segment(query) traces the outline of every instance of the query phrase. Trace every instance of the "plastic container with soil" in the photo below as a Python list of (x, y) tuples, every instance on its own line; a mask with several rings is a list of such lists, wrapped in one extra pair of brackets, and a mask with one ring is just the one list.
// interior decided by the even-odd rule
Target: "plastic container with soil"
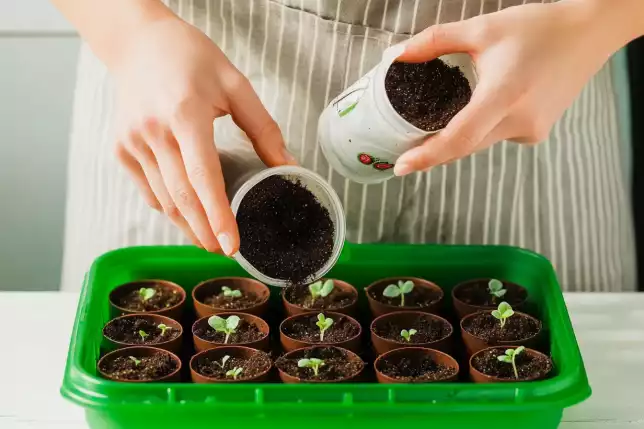
[[(366, 365), (358, 355), (349, 350), (338, 347), (328, 346), (315, 346), (312, 347), (294, 350), (282, 356), (276, 360), (275, 365), (279, 372), (280, 379), (285, 383), (341, 383), (358, 380)], [(303, 360), (307, 361), (307, 364), (303, 364)]]
[(341, 280), (335, 279), (321, 279), (322, 283), (331, 280), (333, 283), (333, 290), (325, 297), (320, 296), (313, 298), (308, 287), (302, 286), (290, 286), (284, 289), (282, 293), (283, 304), (287, 315), (290, 316), (309, 312), (326, 310), (353, 316), (357, 313), (358, 294), (357, 290), (351, 285)]
[(387, 384), (396, 383), (420, 383), (457, 381), (459, 373), (459, 366), (457, 361), (449, 355), (440, 351), (421, 347), (412, 347), (392, 350), (378, 357), (374, 363), (374, 367), (378, 382)]
[(437, 315), (414, 311), (401, 311), (382, 315), (372, 321), (370, 328), (372, 345), (379, 355), (395, 349), (413, 347), (421, 347), (435, 349), (449, 354), (452, 349), (453, 334), (454, 330), (451, 324), (445, 319)]
[(506, 281), (501, 281), (505, 292), (503, 296), (498, 298), (491, 294), (489, 290), (489, 282), (494, 279), (472, 279), (455, 286), (452, 291), (452, 299), (453, 305), (459, 319), (475, 312), (495, 309), (503, 301), (507, 302), (516, 310), (522, 310), (524, 305), (528, 298), (528, 294), (525, 288), (517, 284)]
[(109, 296), (109, 300), (112, 310), (112, 317), (126, 314), (143, 313), (159, 314), (176, 320), (180, 320), (182, 315), (186, 297), (186, 292), (182, 287), (175, 283), (165, 280), (138, 280), (123, 284), (113, 290)]
[(183, 334), (183, 329), (180, 323), (167, 317), (156, 314), (140, 313), (142, 314), (129, 314), (113, 319), (107, 323), (103, 329), (103, 335), (108, 345), (107, 349), (115, 349), (140, 345), (145, 346), (150, 346), (170, 351), (176, 354), (180, 353), (182, 344)]
[(267, 380), (272, 366), (272, 362), (268, 354), (260, 350), (239, 346), (226, 346), (199, 352), (190, 359), (190, 368), (191, 378), (194, 383), (234, 383), (261, 382)]
[[(400, 311), (418, 311), (437, 314), (441, 312), (444, 293), (440, 287), (429, 281), (421, 278), (413, 277), (391, 277), (376, 281), (365, 288), (365, 291), (373, 317), (377, 317), (388, 313)], [(383, 291), (390, 285), (397, 285), (401, 282), (411, 281), (414, 285), (412, 291), (404, 294), (404, 301), (402, 296), (391, 298), (383, 296)]]
[(162, 382), (173, 382), (180, 381), (180, 372), (182, 365), (180, 358), (172, 352), (154, 347), (144, 346), (134, 346), (115, 350), (102, 357), (96, 365), (97, 369), (101, 376), (107, 379), (120, 382), (133, 383)]
[(268, 308), (268, 300), (270, 296), (270, 291), (267, 286), (256, 280), (240, 277), (222, 277), (207, 280), (197, 285), (192, 291), (192, 296), (194, 309), (198, 318), (220, 313), (237, 311), (262, 317)]
[[(464, 379), (452, 383), (380, 384), (376, 382), (371, 361), (362, 378), (354, 382), (321, 384), (243, 383), (219, 383), (198, 385), (189, 382), (189, 374), (181, 383), (119, 383), (107, 380), (98, 373), (96, 365), (105, 343), (101, 331), (110, 318), (107, 302), (110, 292), (122, 284), (148, 278), (161, 278), (183, 285), (189, 295), (196, 284), (208, 279), (224, 276), (249, 276), (234, 260), (192, 247), (140, 247), (117, 250), (99, 257), (88, 272), (80, 294), (61, 392), (65, 398), (84, 408), (89, 429), (183, 428), (189, 421), (191, 429), (211, 429), (214, 415), (218, 425), (247, 429), (262, 427), (268, 421), (285, 428), (328, 429), (329, 425), (345, 428), (348, 418), (358, 428), (386, 429), (392, 426), (444, 426), (453, 429), (494, 429), (510, 415), (513, 423), (524, 429), (555, 429), (561, 420), (563, 409), (587, 399), (590, 391), (581, 355), (554, 270), (546, 259), (529, 251), (510, 247), (372, 244), (356, 245), (348, 243), (329, 276), (349, 282), (359, 290), (359, 317), (365, 324), (371, 320), (363, 288), (378, 279), (400, 276), (411, 276), (429, 279), (442, 286), (447, 298), (456, 284), (475, 278), (501, 278), (524, 286), (529, 294), (527, 309), (543, 323), (543, 352), (552, 357), (553, 369), (547, 379), (525, 383), (478, 384)], [(281, 289), (271, 287), (268, 316), (283, 312)], [(184, 324), (184, 332), (188, 333), (191, 325)], [(182, 364), (188, 369), (187, 353)], [(186, 352), (193, 347), (185, 340)]]
[(507, 356), (506, 350), (517, 350), (516, 347), (501, 346), (499, 347), (493, 347), (482, 350), (473, 355), (469, 361), (469, 370), (470, 378), (476, 383), (522, 382), (540, 380), (546, 378), (552, 370), (552, 362), (546, 355), (538, 351), (528, 348), (526, 348), (515, 356), (514, 366), (516, 367), (517, 373), (515, 374), (510, 357), (510, 362), (501, 362), (498, 356)]
[[(361, 339), (362, 329), (360, 323), (356, 320), (349, 316), (333, 312), (314, 312), (300, 314), (288, 317), (280, 325), (280, 341), (285, 351), (289, 352), (297, 349), (320, 345), (326, 345), (344, 348), (360, 354), (361, 348)], [(318, 323), (322, 323), (320, 320), (320, 313), (325, 317), (321, 321), (332, 321), (321, 335), (321, 329)]]
[[(232, 312), (234, 313), (223, 313), (216, 315), (203, 317), (194, 322), (192, 329), (193, 341), (195, 350), (199, 352), (216, 348), (234, 345), (263, 350), (270, 350), (269, 339), (270, 329), (268, 324), (262, 319), (253, 315), (242, 313)], [(209, 323), (210, 318), (214, 316), (227, 320), (231, 316), (236, 316), (240, 318), (239, 324), (226, 340), (226, 333), (215, 330)]]

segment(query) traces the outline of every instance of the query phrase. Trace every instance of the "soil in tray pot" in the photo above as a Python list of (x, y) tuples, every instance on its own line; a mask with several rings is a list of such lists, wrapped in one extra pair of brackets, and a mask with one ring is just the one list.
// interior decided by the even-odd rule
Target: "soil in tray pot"
[[(241, 319), (236, 329), (235, 333), (230, 334), (227, 344), (237, 344), (252, 343), (260, 340), (266, 336), (256, 325), (245, 320)], [(200, 338), (209, 342), (224, 344), (226, 334), (215, 330), (207, 324), (198, 324), (192, 332)]]
[(438, 58), (428, 62), (418, 63), (408, 63), (396, 62), (391, 65), (387, 72), (385, 80), (385, 88), (389, 99), (393, 107), (403, 118), (416, 127), (426, 131), (435, 131), (445, 128), (449, 122), (470, 100), (472, 93), (468, 80), (459, 68), (450, 66)]
[[(275, 362), (275, 366), (281, 371), (304, 382), (328, 382), (341, 381), (351, 379), (358, 375), (364, 369), (364, 363), (354, 355), (355, 359), (351, 358), (349, 351), (336, 347), (327, 347), (320, 346), (303, 349), (300, 349), (289, 353), (281, 357)], [(319, 367), (319, 371), (317, 377), (311, 368), (298, 366), (298, 362), (302, 359), (312, 359), (310, 358), (321, 359), (325, 364)]]
[[(334, 287), (330, 294), (325, 297), (318, 296), (314, 300), (308, 286), (299, 285), (285, 288), (283, 296), (287, 303), (294, 305), (301, 308), (302, 312), (309, 311), (323, 310), (338, 311), (342, 312), (342, 310), (352, 306), (356, 303), (358, 298), (357, 291), (345, 282), (334, 281)], [(294, 314), (291, 310), (291, 314)]]
[(317, 344), (331, 344), (346, 348), (353, 351), (359, 351), (360, 347), (360, 343), (361, 325), (355, 320), (342, 314), (329, 312), (324, 314), (327, 320), (332, 318), (333, 322), (324, 333), (323, 341), (320, 338), (320, 329), (317, 325), (318, 321), (318, 313), (309, 313), (297, 315), (284, 320), (280, 327), (280, 331), (282, 335), (282, 345), (287, 350), (292, 350)]
[(163, 330), (158, 327), (160, 323), (169, 326), (168, 323), (158, 322), (145, 316), (134, 316), (119, 317), (111, 321), (106, 325), (103, 331), (104, 335), (115, 342), (131, 345), (153, 345), (168, 342), (175, 339), (181, 335), (181, 330), (170, 327)]
[(279, 176), (270, 176), (256, 185), (244, 196), (237, 213), (236, 217), (240, 233), (240, 252), (249, 263), (262, 273), (272, 278), (287, 280), (294, 284), (300, 284), (313, 274), (320, 270), (332, 255), (335, 229), (329, 213), (309, 190), (298, 181), (294, 182)]
[[(372, 342), (377, 352), (382, 353), (402, 347), (412, 347), (417, 344), (444, 351), (450, 351), (450, 337), (453, 332), (453, 328), (447, 320), (428, 313), (403, 311), (386, 314), (374, 320), (371, 327), (372, 335)], [(409, 341), (401, 334), (404, 329), (407, 333)]]
[(521, 341), (535, 336), (540, 332), (541, 326), (537, 320), (521, 313), (516, 313), (506, 321), (505, 325), (502, 329), (498, 320), (488, 312), (479, 312), (473, 316), (463, 319), (462, 327), (467, 332), (472, 335), (485, 341), (490, 344), (494, 344), (500, 342), (510, 342)]
[(206, 353), (196, 356), (194, 362), (191, 363), (191, 367), (199, 374), (205, 377), (217, 380), (226, 381), (235, 381), (227, 372), (235, 368), (243, 368), (237, 377), (236, 381), (242, 381), (254, 379), (266, 373), (270, 368), (272, 364), (270, 358), (266, 353), (256, 351), (248, 356), (230, 356), (222, 367), (222, 358), (216, 359)]
[(535, 380), (545, 378), (550, 372), (552, 368), (552, 362), (547, 356), (541, 353), (527, 349), (515, 357), (515, 363), (519, 377), (518, 380), (515, 376), (512, 364), (499, 361), (498, 356), (504, 355), (507, 347), (485, 349), (473, 356), (471, 362), (472, 367), (481, 373), (485, 375), (506, 381)]
[(224, 296), (223, 292), (206, 297), (204, 303), (218, 309), (229, 310), (243, 310), (254, 306), (260, 303), (262, 299), (253, 292), (249, 292), (239, 297), (232, 298), (230, 297)]
[[(166, 377), (177, 371), (178, 367), (177, 362), (170, 353), (159, 350), (155, 352), (150, 352), (149, 355), (143, 356), (137, 355), (136, 351), (132, 350), (132, 355), (123, 354), (113, 357), (108, 355), (99, 362), (99, 369), (106, 377), (117, 380), (130, 381), (152, 381), (161, 379)], [(128, 350), (128, 348), (120, 350)]]
[(182, 299), (182, 295), (175, 290), (165, 287), (160, 284), (155, 284), (143, 285), (142, 283), (142, 288), (154, 290), (154, 295), (150, 293), (150, 297), (146, 299), (147, 296), (138, 289), (133, 290), (117, 299), (115, 304), (127, 310), (137, 312), (142, 312), (157, 311), (172, 307), (180, 303)]
[(378, 380), (382, 382), (420, 382), (449, 381), (457, 378), (459, 370), (457, 362), (448, 355), (430, 349), (414, 348), (407, 349), (398, 349), (383, 355), (376, 361), (374, 369), (391, 380)]

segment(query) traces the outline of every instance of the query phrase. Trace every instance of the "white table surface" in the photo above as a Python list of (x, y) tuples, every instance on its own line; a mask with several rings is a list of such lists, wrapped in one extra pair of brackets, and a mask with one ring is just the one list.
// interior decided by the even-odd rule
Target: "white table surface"
[[(86, 428), (82, 409), (62, 399), (58, 391), (61, 384), (70, 334), (76, 310), (78, 294), (58, 292), (38, 293), (1, 292), (0, 297), (0, 408), (0, 429), (36, 428), (75, 429)], [(589, 400), (565, 411), (561, 429), (627, 429), (644, 428), (644, 294), (566, 294), (566, 300), (573, 321), (593, 390), (593, 395)], [(36, 348), (24, 338), (32, 336), (38, 337), (41, 348)], [(17, 309), (28, 310), (18, 315)]]

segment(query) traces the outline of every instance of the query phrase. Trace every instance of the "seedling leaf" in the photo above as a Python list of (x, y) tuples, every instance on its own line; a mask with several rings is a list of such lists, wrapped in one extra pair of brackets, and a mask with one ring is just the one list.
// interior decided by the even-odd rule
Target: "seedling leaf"
[(224, 344), (227, 344), (231, 334), (235, 333), (241, 319), (238, 316), (234, 315), (229, 316), (227, 319), (215, 315), (208, 318), (208, 324), (214, 329), (218, 332), (222, 332), (226, 335), (225, 339)]
[(399, 281), (398, 286), (399, 284), (399, 288), (403, 294), (405, 294), (409, 293), (413, 290), (414, 286), (414, 282), (407, 280), (409, 281)]
[(164, 324), (160, 324), (156, 326), (158, 327), (157, 328), (161, 330), (161, 336), (164, 336), (166, 331), (172, 329), (172, 327), (170, 327)]
[(242, 296), (242, 292), (239, 290), (234, 290), (227, 286), (223, 286), (221, 289), (224, 296), (225, 297), (235, 298), (239, 298)]
[(243, 368), (241, 367), (236, 367), (232, 369), (227, 371), (226, 373), (226, 377), (233, 377), (234, 380), (236, 380), (240, 373), (241, 374), (243, 370)]
[(311, 368), (313, 371), (316, 378), (319, 374), (319, 368), (325, 365), (324, 361), (320, 359), (316, 358), (305, 358), (298, 360), (298, 367), (301, 368)]
[(144, 342), (146, 338), (146, 337), (150, 336), (143, 330), (139, 330), (138, 333), (142, 339)]
[(504, 355), (497, 356), (497, 359), (501, 362), (508, 363), (512, 365), (514, 374), (516, 379), (519, 379), (518, 371), (516, 365), (516, 357), (520, 354), (525, 350), (525, 346), (520, 346), (515, 349), (506, 349), (506, 350)]
[(405, 281), (399, 280), (398, 285), (392, 284), (387, 286), (383, 291), (383, 296), (390, 298), (394, 298), (400, 296), (401, 300), (400, 306), (404, 308), (404, 296), (412, 291), (414, 287), (414, 283), (411, 281)]
[(319, 313), (317, 317), (318, 319), (317, 323), (316, 324), (320, 330), (320, 342), (324, 342), (324, 333), (332, 326), (334, 321), (330, 318), (326, 318), (323, 313)]
[(393, 285), (388, 285), (383, 291), (383, 296), (390, 298), (394, 298), (399, 296), (401, 295), (401, 291), (399, 287), (395, 285), (391, 284)]
[(499, 304), (498, 309), (491, 312), (491, 315), (500, 321), (501, 330), (504, 328), (508, 318), (509, 318), (515, 314), (511, 306), (507, 302), (503, 302)]
[(128, 356), (128, 358), (134, 362), (135, 366), (138, 366), (141, 362), (142, 361), (133, 356)]
[(156, 293), (156, 290), (153, 288), (141, 288), (139, 291), (139, 295), (142, 301), (145, 302), (152, 298)]
[(489, 293), (496, 299), (499, 299), (503, 297), (507, 292), (507, 290), (503, 288), (503, 283), (500, 281), (496, 279), (491, 279), (488, 283), (488, 289)]
[(412, 328), (408, 330), (404, 329), (401, 332), (401, 337), (402, 337), (408, 342), (410, 342), (412, 336), (416, 334), (417, 332), (418, 331)]

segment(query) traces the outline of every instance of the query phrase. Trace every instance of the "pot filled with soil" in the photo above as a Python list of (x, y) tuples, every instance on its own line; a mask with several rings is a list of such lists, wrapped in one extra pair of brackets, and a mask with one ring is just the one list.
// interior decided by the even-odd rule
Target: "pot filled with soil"
[(295, 350), (288, 353), (276, 360), (275, 365), (278, 369), (281, 380), (285, 383), (332, 383), (354, 381), (359, 377), (363, 370), (365, 365), (358, 355), (346, 349), (328, 346), (317, 346), (313, 347)]
[(324, 279), (307, 286), (290, 286), (284, 289), (282, 293), (282, 298), (285, 310), (288, 316), (322, 310), (351, 315), (355, 314), (358, 300), (358, 292), (353, 286), (343, 281), (335, 279)]
[(362, 329), (359, 322), (349, 316), (333, 312), (322, 312), (320, 313), (305, 313), (292, 316), (284, 320), (280, 325), (280, 340), (285, 352), (317, 345), (330, 345), (347, 349), (356, 352), (361, 352), (361, 337)]
[(432, 313), (439, 313), (441, 309), (444, 294), (441, 288), (435, 284), (423, 279), (411, 277), (396, 277), (379, 280), (368, 286), (365, 290), (368, 299), (371, 312), (374, 317), (397, 311), (405, 310), (411, 310)]
[(266, 380), (272, 367), (272, 363), (268, 354), (260, 350), (239, 346), (225, 346), (200, 352), (192, 357), (190, 361), (191, 380), (196, 383), (226, 383), (249, 382), (258, 382)]
[(258, 281), (252, 279), (239, 277), (225, 277), (207, 280), (199, 284), (193, 289), (192, 294), (194, 308), (198, 318), (220, 313), (238, 311), (243, 313), (256, 315), (261, 317), (267, 310), (270, 291), (267, 286)]
[(175, 320), (181, 319), (186, 296), (185, 290), (180, 286), (172, 282), (164, 280), (141, 280), (124, 284), (119, 286), (112, 291), (109, 296), (109, 300), (114, 313), (118, 315), (140, 313), (148, 313), (164, 315)]
[(151, 346), (167, 350), (175, 353), (179, 353), (181, 349), (183, 329), (180, 323), (167, 317), (156, 314), (130, 314), (118, 317), (108, 322), (103, 329), (103, 335), (108, 344), (113, 348), (120, 348), (140, 345)]
[(494, 279), (474, 279), (459, 284), (453, 288), (452, 293), (453, 304), (458, 317), (462, 318), (469, 314), (487, 310), (491, 311), (497, 308), (500, 303), (504, 301), (508, 303), (516, 310), (520, 310), (524, 305), (527, 300), (528, 296), (527, 290), (521, 286), (511, 282)]
[(541, 352), (521, 346), (515, 348), (506, 346), (499, 346), (482, 350), (473, 355), (470, 359), (470, 367), (469, 371), (471, 379), (476, 383), (487, 383), (533, 381), (543, 379), (547, 377), (552, 370), (553, 366), (550, 358)]
[(315, 282), (330, 270), (339, 257), (345, 239), (345, 218), (341, 203), (333, 188), (318, 175), (301, 167), (283, 166), (261, 171), (245, 181), (235, 194), (231, 206), (237, 220), (240, 234), (240, 248), (234, 257), (242, 267), (254, 277), (266, 284), (278, 286), (300, 285)]
[(390, 351), (378, 357), (374, 364), (377, 379), (379, 383), (413, 383), (444, 382), (457, 380), (459, 371), (459, 366), (456, 360), (447, 354), (440, 351), (426, 348), (415, 347), (413, 348), (403, 348)]
[(471, 355), (479, 351), (492, 346), (521, 346), (532, 347), (537, 345), (542, 326), (539, 320), (525, 313), (515, 312), (509, 304), (502, 302), (496, 311), (483, 311), (471, 314), (461, 320), (461, 332), (468, 354)]
[(193, 340), (196, 351), (201, 351), (231, 345), (238, 345), (256, 349), (269, 350), (269, 325), (262, 319), (253, 315), (242, 313), (223, 313), (218, 315), (208, 316), (203, 317), (195, 322), (192, 327)]
[(436, 349), (447, 353), (451, 351), (453, 328), (448, 321), (436, 315), (422, 312), (410, 311), (402, 311), (385, 314), (373, 320), (370, 327), (372, 344), (378, 354), (382, 354), (392, 350), (408, 347), (422, 347)]
[(125, 382), (159, 382), (180, 381), (181, 360), (172, 352), (154, 347), (142, 346), (134, 346), (115, 350), (103, 356), (97, 363), (97, 370), (103, 377), (111, 380)]

